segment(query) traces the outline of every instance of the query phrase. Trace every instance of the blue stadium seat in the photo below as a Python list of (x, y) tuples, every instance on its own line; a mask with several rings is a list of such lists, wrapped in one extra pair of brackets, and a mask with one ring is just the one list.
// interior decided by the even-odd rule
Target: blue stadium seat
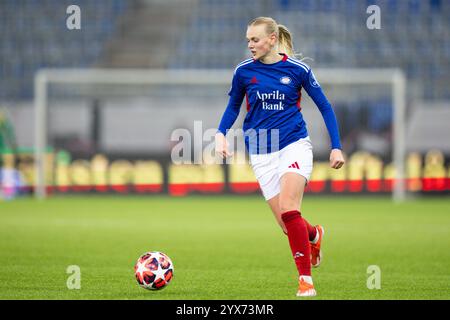
[(99, 56), (104, 42), (114, 31), (116, 18), (123, 13), (127, 5), (125, 0), (96, 1), (80, 0), (75, 2), (83, 8), (82, 22), (83, 20), (82, 30), (69, 33), (66, 28), (65, 15), (55, 15), (55, 11), (65, 13), (65, 8), (72, 3), (68, 1), (50, 0), (2, 0), (0, 11), (0, 35), (2, 39), (0, 43), (0, 55), (3, 66), (0, 70), (0, 98), (10, 100), (32, 99), (33, 83), (33, 76), (36, 70), (42, 67), (77, 67), (88, 66), (95, 62)]

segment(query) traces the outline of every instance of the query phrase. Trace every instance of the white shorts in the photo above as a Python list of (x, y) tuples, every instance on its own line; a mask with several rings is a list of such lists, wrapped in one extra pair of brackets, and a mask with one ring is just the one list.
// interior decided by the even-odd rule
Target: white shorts
[(262, 192), (265, 199), (269, 200), (280, 193), (280, 180), (283, 175), (288, 172), (292, 172), (297, 173), (306, 178), (307, 183), (309, 181), (313, 167), (313, 156), (311, 140), (308, 136), (288, 145), (282, 149), (276, 152), (265, 154), (250, 154), (250, 161), (252, 168), (260, 186)]

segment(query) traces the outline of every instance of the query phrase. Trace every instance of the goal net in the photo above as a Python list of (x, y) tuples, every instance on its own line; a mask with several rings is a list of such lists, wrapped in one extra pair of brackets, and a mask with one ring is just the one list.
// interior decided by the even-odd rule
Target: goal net
[[(39, 71), (35, 77), (34, 116), (35, 120), (34, 177), (29, 179), (36, 197), (42, 198), (51, 193), (77, 192), (164, 193), (183, 195), (191, 192), (210, 193), (237, 193), (258, 192), (258, 186), (248, 163), (246, 154), (242, 147), (242, 135), (227, 136), (236, 153), (227, 166), (214, 161), (214, 134), (227, 103), (232, 74), (229, 70), (57, 69)], [(392, 193), (394, 200), (404, 200), (407, 189), (405, 182), (405, 88), (406, 84), (404, 74), (396, 69), (314, 69), (316, 76), (337, 114), (347, 163), (342, 170), (330, 169), (328, 163), (330, 143), (321, 115), (307, 94), (303, 94), (301, 107), (314, 148), (314, 168), (307, 192), (322, 193)], [(244, 106), (233, 128), (240, 129), (246, 112)]]

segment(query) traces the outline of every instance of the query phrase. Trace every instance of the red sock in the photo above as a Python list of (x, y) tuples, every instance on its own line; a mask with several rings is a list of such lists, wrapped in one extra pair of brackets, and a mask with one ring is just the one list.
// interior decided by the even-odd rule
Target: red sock
[(315, 238), (317, 234), (317, 229), (313, 226), (308, 223), (306, 219), (303, 218), (304, 223), (305, 222), (308, 232), (309, 237), (309, 241), (313, 241)]
[(296, 211), (290, 211), (283, 213), (281, 217), (287, 229), (289, 242), (291, 249), (299, 274), (300, 275), (311, 276), (311, 267), (310, 246), (308, 236), (308, 232), (305, 221), (301, 216), (300, 212), (295, 210)]

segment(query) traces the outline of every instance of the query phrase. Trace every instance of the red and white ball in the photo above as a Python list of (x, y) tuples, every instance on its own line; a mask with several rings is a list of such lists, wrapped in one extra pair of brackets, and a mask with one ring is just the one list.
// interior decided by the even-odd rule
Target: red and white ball
[(140, 258), (139, 258), (135, 266), (135, 273), (136, 279), (139, 285), (145, 289), (154, 290), (158, 290), (163, 288), (167, 286), (173, 277), (174, 267), (172, 262), (170, 258), (165, 254), (161, 252), (155, 251), (144, 253)]

